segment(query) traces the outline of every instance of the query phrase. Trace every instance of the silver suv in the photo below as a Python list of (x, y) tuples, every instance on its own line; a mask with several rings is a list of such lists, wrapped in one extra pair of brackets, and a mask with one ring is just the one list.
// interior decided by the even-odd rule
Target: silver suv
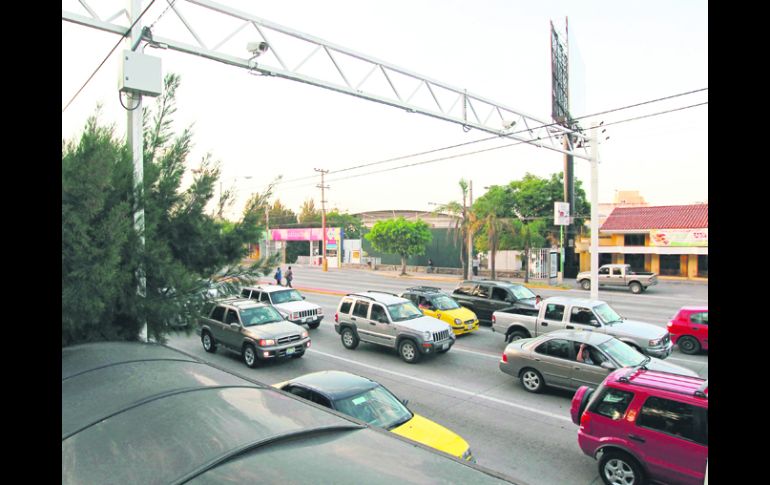
[(420, 356), (447, 352), (455, 342), (455, 336), (449, 325), (433, 317), (426, 316), (409, 300), (386, 292), (369, 291), (349, 294), (340, 301), (335, 317), (335, 330), (341, 337), (342, 344), (349, 349), (355, 349), (361, 341), (386, 346), (397, 350), (402, 359), (408, 363), (414, 363), (420, 360)]
[(323, 319), (323, 311), (320, 305), (305, 301), (305, 297), (300, 294), (296, 289), (273, 285), (260, 285), (258, 286), (242, 288), (241, 295), (244, 298), (250, 298), (274, 307), (288, 320), (297, 324), (307, 324), (310, 329), (314, 329), (318, 327)]
[(203, 348), (208, 352), (215, 352), (219, 344), (227, 350), (241, 354), (245, 365), (254, 368), (260, 360), (267, 360), (289, 356), (293, 358), (300, 358), (311, 344), (307, 329), (285, 320), (281, 314), (273, 307), (247, 299), (231, 298), (214, 303), (200, 318), (196, 331), (201, 337)]

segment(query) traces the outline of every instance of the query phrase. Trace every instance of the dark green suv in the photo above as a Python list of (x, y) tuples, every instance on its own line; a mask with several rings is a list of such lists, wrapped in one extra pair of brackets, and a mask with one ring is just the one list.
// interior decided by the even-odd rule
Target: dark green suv
[(534, 308), (536, 295), (530, 289), (523, 285), (499, 280), (465, 280), (454, 289), (452, 296), (458, 303), (474, 312), (480, 320), (491, 321), (493, 312), (506, 308), (514, 307), (519, 308)]

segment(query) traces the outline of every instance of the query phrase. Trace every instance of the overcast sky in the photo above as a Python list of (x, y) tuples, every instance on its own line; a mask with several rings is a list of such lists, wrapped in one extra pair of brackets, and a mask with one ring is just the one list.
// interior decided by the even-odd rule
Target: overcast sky
[[(706, 1), (523, 1), (507, 0), (271, 1), (219, 0), (223, 4), (409, 70), (547, 121), (551, 113), (550, 20), (563, 31), (565, 18), (569, 18), (571, 64), (583, 68), (571, 73), (572, 114), (579, 117), (708, 87), (708, 10)], [(239, 212), (247, 196), (281, 174), (287, 180), (314, 175), (313, 168), (336, 170), (490, 137), (475, 129), (466, 133), (459, 125), (289, 80), (254, 75), (245, 70), (176, 51), (148, 49), (144, 53), (162, 58), (162, 72), (181, 74), (176, 125), (178, 131), (192, 124), (194, 147), (189, 163), (194, 168), (206, 152), (222, 163), (224, 186), (234, 186), (241, 197), (233, 212)], [(485, 186), (508, 183), (530, 172), (543, 177), (563, 170), (563, 154), (525, 144), (413, 167), (373, 174), (369, 172), (510, 143), (499, 140), (328, 176), (327, 207), (353, 212), (390, 209), (433, 210), (432, 204), (460, 200), (459, 178), (472, 179), (475, 198), (482, 194)], [(658, 205), (685, 204), (708, 200), (708, 105), (609, 126), (600, 145), (599, 202), (611, 202), (616, 190), (638, 190), (648, 202)], [(118, 100), (117, 82), (121, 45), (62, 114), (62, 139), (76, 138), (99, 102), (103, 105), (101, 119), (116, 126), (117, 135), (125, 135), (126, 115)], [(62, 109), (118, 41), (118, 36), (62, 20)], [(704, 91), (584, 120), (584, 128), (593, 121), (609, 123), (706, 102), (709, 91)], [(192, 43), (178, 18), (170, 11), (161, 16), (169, 2), (157, 0), (141, 20), (158, 35)], [(319, 177), (278, 185), (275, 197), (297, 212), (303, 201), (312, 197), (320, 207)], [(206, 23), (193, 25), (196, 32), (211, 46), (230, 31), (229, 23), (209, 12)], [(128, 5), (128, 0), (86, 0), (103, 20)], [(246, 59), (245, 39), (261, 40), (254, 29), (241, 31), (231, 42)], [(588, 193), (591, 178), (588, 163), (576, 158), (576, 173)], [(174, 4), (190, 21), (197, 20), (201, 9), (179, 0)], [(77, 0), (62, 0), (62, 10), (87, 15)], [(259, 61), (278, 67), (269, 52)], [(123, 16), (113, 22), (128, 25)]]

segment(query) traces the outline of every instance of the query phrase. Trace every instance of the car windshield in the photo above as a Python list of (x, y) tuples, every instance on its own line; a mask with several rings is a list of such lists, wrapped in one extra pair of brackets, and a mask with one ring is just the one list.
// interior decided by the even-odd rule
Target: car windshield
[(410, 301), (402, 303), (387, 306), (392, 321), (395, 322), (407, 320), (420, 317), (424, 314)]
[(451, 310), (456, 309), (461, 307), (455, 300), (450, 297), (446, 295), (439, 295), (441, 296), (434, 297), (431, 301), (437, 310)]
[(619, 364), (623, 367), (627, 367), (636, 366), (642, 364), (648, 358), (630, 346), (617, 339), (613, 338), (597, 347), (603, 352), (607, 354)]
[(271, 298), (273, 304), (279, 304), (289, 302), (298, 301), (302, 301), (303, 299), (299, 292), (296, 290), (286, 290), (284, 291), (280, 291), (274, 292), (270, 294)]
[(412, 413), (393, 395), (381, 385), (372, 389), (346, 399), (342, 399), (334, 402), (334, 408), (343, 413), (354, 417), (372, 425), (390, 429), (400, 425), (412, 418)]
[(618, 314), (610, 307), (605, 303), (600, 305), (593, 308), (593, 310), (605, 324), (609, 324), (622, 322), (622, 317)]
[(241, 319), (244, 326), (245, 327), (260, 325), (282, 321), (283, 319), (280, 313), (272, 307), (255, 307), (243, 309), (240, 312)]
[(506, 287), (512, 292), (514, 296), (517, 300), (535, 298), (536, 296), (530, 289), (524, 286), (520, 285), (511, 285)]

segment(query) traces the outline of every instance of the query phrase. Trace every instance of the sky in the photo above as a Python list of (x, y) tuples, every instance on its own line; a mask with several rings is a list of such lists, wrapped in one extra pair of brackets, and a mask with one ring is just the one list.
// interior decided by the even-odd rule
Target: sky
[[(569, 26), (571, 112), (585, 128), (602, 121), (607, 125), (599, 144), (599, 203), (612, 202), (616, 190), (636, 190), (652, 205), (687, 204), (708, 201), (708, 104), (708, 49), (708, 6), (706, 0), (550, 1), (485, 0), (293, 1), (218, 0), (222, 4), (395, 65), (549, 122), (551, 111), (551, 64), (550, 21), (562, 32), (567, 17)], [(174, 126), (177, 132), (192, 125), (194, 145), (188, 163), (192, 170), (207, 153), (221, 164), (223, 186), (233, 188), (239, 196), (228, 215), (237, 217), (250, 193), (261, 191), (279, 175), (285, 180), (303, 179), (276, 185), (273, 197), (298, 213), (303, 202), (311, 198), (320, 208), (320, 178), (314, 168), (327, 169), (327, 208), (354, 213), (373, 210), (435, 210), (435, 205), (461, 200), (460, 179), (472, 180), (474, 199), (485, 193), (485, 187), (521, 179), (527, 172), (545, 178), (564, 169), (564, 154), (523, 144), (385, 172), (370, 172), (510, 144), (511, 140), (495, 140), (336, 174), (338, 170), (488, 138), (490, 134), (430, 117), (286, 79), (255, 75), (243, 69), (175, 51), (146, 48), (145, 53), (161, 59), (163, 72), (181, 75)], [(75, 140), (100, 103), (100, 121), (114, 125), (116, 136), (125, 137), (127, 114), (120, 104), (117, 84), (122, 43), (70, 104), (72, 98), (118, 41), (119, 36), (62, 20), (62, 140)], [(201, 25), (201, 9), (182, 0), (174, 4), (208, 46), (216, 43), (233, 29), (225, 16), (207, 11)], [(157, 35), (193, 43), (166, 1), (156, 0), (141, 20)], [(85, 0), (103, 20), (128, 6), (128, 0)], [(246, 40), (262, 40), (255, 30), (244, 29), (226, 45), (233, 54), (247, 59)], [(575, 173), (589, 195), (590, 169), (588, 161), (575, 158)], [(62, 0), (62, 10), (87, 16), (78, 0)], [(702, 91), (627, 109), (620, 108), (698, 90)], [(278, 67), (270, 51), (257, 61)], [(154, 106), (153, 98), (144, 97), (145, 106)], [(113, 23), (129, 25), (123, 16)]]

